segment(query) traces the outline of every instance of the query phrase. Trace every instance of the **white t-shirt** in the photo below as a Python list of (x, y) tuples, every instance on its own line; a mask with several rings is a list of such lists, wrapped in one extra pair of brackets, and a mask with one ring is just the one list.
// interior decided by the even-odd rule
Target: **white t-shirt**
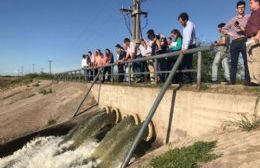
[(141, 55), (146, 57), (147, 56), (151, 56), (151, 54), (152, 50), (150, 46), (149, 47), (148, 45), (146, 49), (142, 44), (141, 46), (140, 44), (139, 49), (141, 53)]
[(88, 59), (84, 58), (83, 57), (81, 67), (84, 68), (88, 67), (87, 66), (87, 60)]

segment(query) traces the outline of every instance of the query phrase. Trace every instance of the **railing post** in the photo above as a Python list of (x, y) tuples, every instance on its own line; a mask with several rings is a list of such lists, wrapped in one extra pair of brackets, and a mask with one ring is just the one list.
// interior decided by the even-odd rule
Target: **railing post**
[(80, 73), (78, 74), (79, 76), (78, 75), (79, 79), (79, 82), (81, 82), (81, 70), (77, 71)]
[(155, 79), (155, 84), (159, 83), (158, 82), (158, 78), (157, 69), (158, 61), (159, 60), (155, 59), (154, 64), (154, 74), (155, 78), (154, 81)]
[(111, 65), (111, 71), (110, 76), (111, 74), (110, 78), (112, 83), (114, 83), (114, 66)]
[(129, 61), (128, 66), (128, 75), (129, 85), (131, 85), (131, 63)]
[(198, 53), (197, 69), (197, 88), (199, 89), (201, 84), (201, 80), (202, 68), (202, 53), (200, 50)]

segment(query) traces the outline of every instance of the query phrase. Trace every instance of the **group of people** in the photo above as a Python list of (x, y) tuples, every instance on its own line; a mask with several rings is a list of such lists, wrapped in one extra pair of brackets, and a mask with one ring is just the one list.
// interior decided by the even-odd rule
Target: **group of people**
[[(219, 41), (216, 42), (212, 45), (215, 46), (217, 51), (212, 65), (212, 82), (217, 83), (219, 82), (218, 77), (218, 66), (221, 61), (224, 70), (224, 74), (225, 80), (228, 84), (236, 84), (236, 78), (239, 55), (241, 54), (243, 59), (244, 67), (244, 85), (251, 86), (260, 86), (260, 29), (260, 0), (250, 0), (250, 8), (253, 14), (249, 15), (245, 15), (245, 9), (246, 5), (245, 1), (238, 1), (236, 7), (237, 12), (237, 16), (233, 17), (229, 22), (225, 23), (219, 23), (218, 28), (220, 35)], [(229, 69), (228, 56), (230, 55), (231, 65)]]
[[(142, 82), (148, 78), (152, 83), (165, 81), (168, 74), (163, 72), (171, 70), (176, 61), (177, 57), (159, 58), (156, 65), (154, 59), (148, 59), (144, 62), (133, 62), (131, 65), (124, 62), (143, 57), (152, 57), (159, 54), (178, 51), (185, 55), (180, 66), (179, 65), (179, 70), (186, 69), (192, 69), (193, 54), (186, 54), (186, 50), (196, 48), (196, 36), (194, 24), (190, 21), (187, 13), (181, 13), (178, 18), (178, 22), (183, 26), (182, 35), (179, 30), (175, 29), (171, 30), (171, 37), (167, 37), (162, 34), (156, 34), (153, 29), (147, 30), (147, 39), (142, 38), (139, 43), (132, 41), (128, 38), (124, 38), (123, 45), (117, 44), (115, 45), (117, 58), (115, 62), (112, 52), (107, 48), (104, 55), (99, 48), (94, 54), (90, 51), (86, 54), (83, 55), (82, 66), (85, 70), (85, 74), (86, 78), (90, 79), (97, 74), (97, 68), (95, 71), (87, 70), (91, 67), (98, 67), (113, 63), (117, 63), (118, 77), (119, 82), (128, 81), (133, 77), (134, 77), (136, 82)], [(212, 66), (212, 82), (215, 83), (219, 82), (218, 75), (218, 66), (221, 61), (224, 72), (225, 81), (229, 84), (236, 84), (236, 78), (239, 54), (243, 56), (245, 74), (244, 83), (245, 85), (256, 86), (260, 86), (260, 46), (259, 42), (260, 38), (260, 13), (259, 0), (250, 0), (250, 7), (252, 11), (251, 16), (245, 14), (246, 3), (240, 0), (237, 4), (237, 15), (228, 22), (219, 24), (218, 28), (220, 35), (219, 41), (216, 41), (213, 45), (216, 49), (216, 54)], [(172, 82), (181, 83), (191, 83), (193, 80), (190, 72), (184, 73), (177, 73)], [(113, 69), (109, 66), (108, 66), (103, 69), (102, 81), (110, 81)], [(155, 76), (155, 67), (159, 71), (158, 76)], [(230, 68), (229, 67), (228, 58), (230, 54), (231, 59)], [(133, 71), (134, 76), (128, 76)]]
[[(151, 57), (151, 58), (155, 55), (171, 52), (179, 51), (183, 53), (188, 49), (195, 48), (196, 46), (195, 25), (190, 21), (187, 13), (181, 13), (178, 18), (179, 23), (183, 26), (183, 36), (178, 29), (173, 29), (171, 32), (171, 37), (167, 37), (162, 34), (156, 34), (153, 29), (147, 30), (147, 39), (142, 38), (139, 44), (127, 38), (124, 38), (123, 45), (119, 44), (115, 44), (117, 59), (115, 62), (113, 55), (107, 48), (104, 55), (99, 49), (93, 54), (90, 50), (87, 54), (83, 54), (82, 67), (85, 71), (85, 75), (87, 80), (92, 79), (97, 74), (97, 67), (104, 66), (113, 63), (117, 63), (118, 77), (118, 82), (128, 81), (134, 76), (136, 83), (142, 82), (149, 79), (151, 83), (155, 83), (155, 79), (157, 82), (164, 82), (168, 74), (164, 72), (171, 70), (177, 58), (175, 57), (164, 58), (158, 59), (157, 68), (155, 64), (155, 60), (151, 59), (147, 59), (147, 61), (139, 62), (134, 62), (130, 65), (127, 63), (125, 63), (126, 61), (144, 57)], [(188, 55), (186, 54), (182, 63), (178, 69), (188, 69), (192, 68), (192, 55)], [(189, 72), (184, 74), (180, 73), (172, 81), (181, 82), (186, 81), (192, 83), (192, 76)], [(111, 81), (111, 73), (113, 70), (109, 65), (103, 69), (102, 81)], [(159, 70), (157, 80), (155, 74), (155, 69)], [(135, 75), (129, 77), (130, 71)], [(90, 70), (95, 68), (96, 70)]]

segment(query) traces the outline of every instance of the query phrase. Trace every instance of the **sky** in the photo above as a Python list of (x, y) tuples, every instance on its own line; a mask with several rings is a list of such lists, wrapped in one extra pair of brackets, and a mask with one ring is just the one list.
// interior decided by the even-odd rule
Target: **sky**
[[(24, 73), (31, 73), (33, 68), (33, 63), (35, 66), (35, 72), (40, 72), (41, 68), (48, 73), (48, 60), (52, 60), (52, 72), (60, 72), (75, 69), (80, 69), (82, 54), (99, 49), (103, 50), (109, 47), (115, 54), (115, 44), (120, 43), (122, 44), (125, 37), (131, 37), (125, 24), (124, 17), (119, 11), (122, 6), (126, 8), (132, 5), (132, 0), (0, 0), (0, 75), (4, 75), (8, 74), (17, 75), (23, 66)], [(226, 22), (236, 15), (236, 4), (237, 0), (195, 0), (143, 0), (142, 4), (142, 10), (149, 13), (147, 19), (142, 18), (142, 31), (144, 35), (148, 29), (153, 28), (155, 32), (170, 36), (170, 32), (173, 28), (182, 29), (177, 20), (178, 15), (182, 12), (186, 12), (190, 15), (190, 20), (195, 24), (197, 37), (200, 41), (207, 42), (215, 41), (218, 37), (217, 26), (220, 22)], [(247, 13), (249, 13), (249, 6), (247, 6)], [(145, 28), (146, 22), (148, 24)]]

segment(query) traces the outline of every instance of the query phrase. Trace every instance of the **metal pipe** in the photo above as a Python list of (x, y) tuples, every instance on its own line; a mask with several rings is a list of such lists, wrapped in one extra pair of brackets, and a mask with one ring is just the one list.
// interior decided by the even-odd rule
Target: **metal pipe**
[(92, 82), (90, 87), (83, 99), (79, 105), (76, 111), (73, 116), (74, 118), (76, 116), (83, 103), (89, 94), (92, 88), (96, 82), (99, 78), (100, 73), (102, 72), (102, 68), (100, 68), (97, 74)]
[(183, 58), (183, 54), (180, 54), (169, 75), (160, 92), (152, 106), (149, 113), (141, 127), (129, 151), (126, 156), (124, 161), (121, 166), (121, 168), (125, 168), (129, 162), (133, 154), (145, 131), (147, 127), (151, 121), (164, 95), (167, 90), (168, 86), (169, 86), (176, 71), (181, 63)]
[(158, 69), (157, 71), (158, 63), (158, 59), (155, 59), (154, 68), (154, 76), (155, 80), (154, 78), (156, 85), (158, 82)]
[(129, 85), (131, 85), (131, 65), (130, 64), (132, 63), (128, 63), (128, 73), (127, 77), (128, 75)]

